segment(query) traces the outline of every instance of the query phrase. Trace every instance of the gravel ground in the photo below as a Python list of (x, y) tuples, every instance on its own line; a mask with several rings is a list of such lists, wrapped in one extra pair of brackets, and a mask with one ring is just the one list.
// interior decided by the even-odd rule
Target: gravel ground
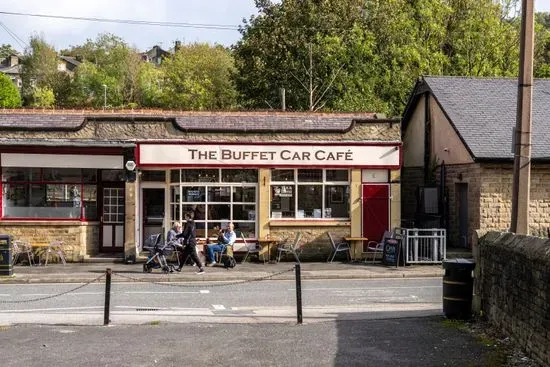
[(513, 342), (512, 339), (506, 336), (485, 320), (481, 319), (476, 319), (467, 322), (447, 320), (448, 325), (453, 325), (460, 329), (465, 330), (478, 337), (481, 342), (488, 346), (494, 347), (494, 351), (490, 356), (488, 360), (488, 367), (496, 366), (509, 367), (543, 367), (535, 361), (527, 356), (524, 351)]

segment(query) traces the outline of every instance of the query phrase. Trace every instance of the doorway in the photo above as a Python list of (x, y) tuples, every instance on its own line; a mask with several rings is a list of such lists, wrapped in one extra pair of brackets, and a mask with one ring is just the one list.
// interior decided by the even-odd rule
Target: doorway
[(125, 212), (125, 191), (123, 183), (119, 184), (112, 183), (107, 186), (103, 186), (100, 192), (101, 213), (100, 220), (101, 224), (100, 229), (100, 244), (99, 248), (100, 252), (104, 252), (111, 253), (124, 251), (124, 234)]
[(469, 220), (468, 213), (468, 183), (456, 183), (457, 201), (458, 223), (459, 247), (469, 248), (468, 237), (468, 224)]
[(152, 234), (159, 234), (164, 238), (165, 197), (165, 189), (164, 188), (142, 188), (141, 213), (142, 234), (141, 243), (145, 243), (145, 240)]
[(380, 241), (385, 231), (389, 229), (389, 218), (390, 214), (389, 203), (389, 185), (385, 184), (369, 184), (362, 186), (362, 227), (363, 237), (370, 239), (368, 240)]

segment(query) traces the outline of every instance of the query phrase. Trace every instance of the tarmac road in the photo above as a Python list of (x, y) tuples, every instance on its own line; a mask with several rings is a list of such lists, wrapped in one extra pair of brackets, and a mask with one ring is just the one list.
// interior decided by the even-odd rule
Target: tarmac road
[(53, 366), (63, 367), (88, 366), (292, 366), (359, 366), (394, 367), (419, 366), (423, 367), (440, 366), (491, 366), (483, 361), (491, 356), (492, 348), (484, 345), (470, 334), (448, 325), (440, 315), (431, 317), (375, 320), (339, 320), (301, 325), (291, 324), (167, 324), (99, 327), (101, 326), (20, 326), (0, 328), (0, 353), (3, 367), (26, 366), (30, 367)]
[[(111, 290), (110, 320), (117, 324), (137, 324), (160, 321), (178, 322), (253, 323), (296, 322), (296, 281), (279, 281), (265, 280), (240, 283), (224, 282), (162, 283), (113, 283)], [(390, 279), (345, 280), (339, 279), (302, 281), (302, 303), (305, 322), (315, 322), (348, 318), (360, 318), (401, 317), (408, 315), (441, 315), (441, 281), (437, 278), (396, 278)], [(92, 283), (82, 288), (82, 284), (0, 284), (0, 325), (28, 323), (57, 324), (103, 325), (105, 284)]]

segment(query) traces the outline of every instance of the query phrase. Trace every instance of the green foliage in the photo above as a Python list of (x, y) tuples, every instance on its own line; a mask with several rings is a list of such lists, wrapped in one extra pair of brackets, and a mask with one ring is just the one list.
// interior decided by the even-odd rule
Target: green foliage
[(9, 44), (2, 44), (0, 47), (0, 61), (4, 59), (13, 54), (17, 54), (17, 51)]
[[(181, 46), (173, 56), (165, 59), (161, 67), (161, 72), (164, 78), (159, 89), (162, 89), (162, 105), (169, 108), (200, 110), (228, 109), (235, 105), (236, 95), (235, 89), (232, 83), (231, 76), (235, 71), (232, 57), (229, 51), (221, 46), (212, 46), (202, 43)], [(157, 97), (159, 92), (151, 91), (150, 96)]]
[(36, 87), (34, 91), (31, 106), (34, 107), (50, 108), (54, 107), (55, 103), (55, 96), (53, 90), (46, 86), (44, 87)]
[(19, 92), (17, 88), (14, 84), (9, 77), (2, 73), (0, 73), (0, 107), (5, 108), (16, 108), (21, 106), (21, 98)]
[(397, 115), (401, 113), (415, 80), (422, 75), (511, 76), (518, 73), (519, 23), (516, 12), (518, 0), (383, 0), (285, 0), (276, 3), (266, 0), (257, 0), (256, 4), (259, 14), (246, 21), (241, 31), (243, 37), (234, 48), (235, 61), (238, 72), (236, 79), (242, 105), (263, 108), (270, 106), (280, 107), (278, 88), (286, 87), (287, 107), (297, 110), (345, 110), (350, 111), (367, 110)]

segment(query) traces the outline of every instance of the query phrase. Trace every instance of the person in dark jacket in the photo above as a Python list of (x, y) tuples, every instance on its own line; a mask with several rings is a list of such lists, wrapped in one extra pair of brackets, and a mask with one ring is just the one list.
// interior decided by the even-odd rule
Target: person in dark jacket
[(180, 265), (176, 270), (180, 272), (188, 255), (191, 258), (199, 268), (197, 274), (201, 274), (204, 273), (204, 267), (199, 258), (197, 254), (196, 245), (196, 228), (192, 212), (188, 212), (184, 215), (186, 222), (182, 233), (183, 241), (183, 250), (179, 252), (180, 258)]

